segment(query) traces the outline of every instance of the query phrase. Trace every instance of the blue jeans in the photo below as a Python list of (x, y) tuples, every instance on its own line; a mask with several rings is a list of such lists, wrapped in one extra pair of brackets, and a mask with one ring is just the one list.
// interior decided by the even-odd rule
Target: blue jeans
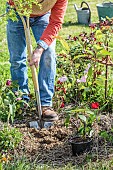
[[(26, 51), (27, 53), (26, 46), (26, 42), (23, 24), (20, 18), (17, 13), (17, 15), (18, 21), (13, 21), (9, 19), (8, 21), (7, 28), (7, 35), (8, 47), (10, 55), (10, 60), (9, 60), (11, 65), (10, 69), (12, 81), (17, 81), (18, 84), (21, 91), (26, 94), (24, 97), (25, 99), (29, 99), (28, 96), (29, 92), (28, 83), (28, 79), (26, 62), (27, 56)], [(56, 41), (54, 41), (43, 53), (41, 57), (40, 63), (40, 67), (38, 76), (40, 95), (41, 105), (44, 106), (52, 106), (52, 99), (54, 92), (54, 84), (56, 72), (56, 60), (55, 49)], [(39, 41), (42, 34), (49, 22), (49, 19), (50, 13), (48, 13), (44, 15), (39, 17), (30, 18), (30, 26), (36, 42)]]

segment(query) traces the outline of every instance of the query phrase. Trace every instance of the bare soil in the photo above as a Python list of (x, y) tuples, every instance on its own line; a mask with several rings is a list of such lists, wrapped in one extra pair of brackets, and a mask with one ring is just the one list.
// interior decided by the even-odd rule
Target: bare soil
[(93, 137), (93, 141), (92, 148), (90, 152), (85, 152), (82, 154), (77, 156), (73, 156), (71, 146), (69, 142), (69, 138), (75, 134), (75, 130), (74, 126), (70, 124), (70, 125), (67, 129), (64, 125), (65, 115), (65, 111), (61, 113), (59, 115), (59, 119), (56, 123), (55, 121), (54, 126), (53, 126), (48, 129), (43, 128), (40, 130), (33, 128), (28, 127), (29, 122), (37, 119), (36, 115), (31, 113), (32, 114), (28, 113), (27, 114), (23, 116), (21, 120), (18, 119), (14, 122), (13, 126), (19, 128), (20, 132), (22, 132), (23, 136), (23, 140), (15, 150), (13, 155), (17, 155), (19, 157), (26, 156), (29, 160), (30, 161), (34, 161), (38, 163), (39, 164), (47, 164), (60, 167), (69, 164), (75, 165), (84, 164), (90, 159), (95, 162), (98, 159), (109, 159), (113, 157), (113, 146), (110, 142), (106, 141), (100, 137), (99, 138), (98, 132), (101, 130), (105, 130), (109, 131), (113, 125), (113, 115), (102, 115), (99, 120), (99, 123), (95, 122), (94, 126), (95, 134)]

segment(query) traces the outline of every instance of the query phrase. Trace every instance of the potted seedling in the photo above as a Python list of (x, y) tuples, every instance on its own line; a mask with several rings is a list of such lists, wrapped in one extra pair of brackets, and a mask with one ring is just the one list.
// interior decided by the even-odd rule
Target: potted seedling
[(89, 151), (91, 148), (91, 146), (93, 138), (93, 132), (94, 132), (93, 128), (93, 124), (96, 118), (95, 113), (91, 111), (86, 109), (76, 109), (68, 111), (68, 116), (65, 122), (66, 126), (67, 125), (70, 123), (74, 125), (75, 130), (74, 134), (70, 137), (69, 142), (71, 144), (72, 148), (73, 155), (79, 155), (79, 154), (84, 152), (85, 151)]

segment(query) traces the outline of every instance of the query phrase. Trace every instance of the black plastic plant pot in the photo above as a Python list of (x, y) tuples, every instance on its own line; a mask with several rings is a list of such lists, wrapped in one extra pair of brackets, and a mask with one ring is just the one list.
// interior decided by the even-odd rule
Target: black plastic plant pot
[(75, 156), (80, 154), (86, 151), (90, 151), (91, 149), (92, 142), (92, 138), (87, 137), (84, 139), (80, 137), (76, 136), (78, 137), (74, 137), (69, 140), (69, 144), (70, 143), (72, 147), (72, 152), (74, 156), (75, 154)]

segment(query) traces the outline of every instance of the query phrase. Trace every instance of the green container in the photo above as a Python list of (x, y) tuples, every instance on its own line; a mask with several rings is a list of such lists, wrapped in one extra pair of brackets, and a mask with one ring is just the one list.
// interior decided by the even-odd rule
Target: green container
[(102, 18), (106, 18), (107, 17), (112, 18), (113, 16), (113, 3), (111, 2), (106, 3), (108, 2), (104, 3), (95, 5), (97, 6), (97, 9), (99, 20), (102, 20)]

